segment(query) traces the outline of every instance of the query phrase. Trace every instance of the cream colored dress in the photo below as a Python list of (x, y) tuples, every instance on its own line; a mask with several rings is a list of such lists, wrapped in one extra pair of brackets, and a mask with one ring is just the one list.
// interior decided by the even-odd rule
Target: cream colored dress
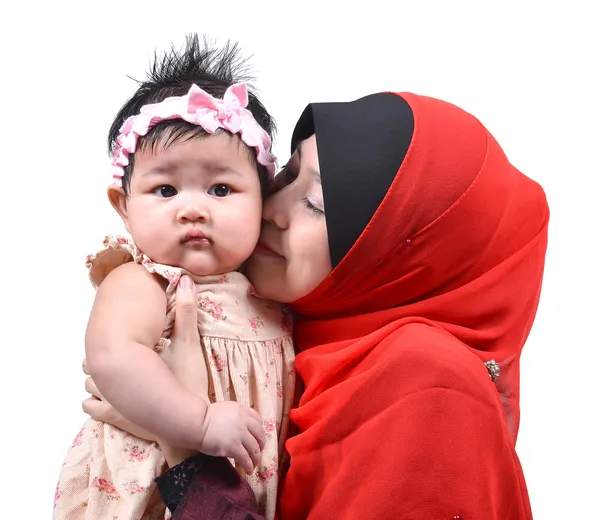
[[(237, 271), (221, 275), (196, 278), (198, 297), (198, 326), (209, 374), (209, 396), (212, 401), (233, 400), (256, 409), (263, 418), (267, 441), (260, 463), (252, 475), (248, 476), (239, 468), (255, 493), (259, 504), (268, 518), (274, 518), (279, 468), (288, 426), (288, 414), (293, 401), (295, 381), (294, 356), (290, 320), (280, 305), (257, 297), (246, 277)], [(69, 520), (82, 519), (109, 520), (161, 519), (170, 517), (153, 482), (167, 467), (158, 445), (132, 436), (113, 426), (89, 420), (75, 437), (62, 468), (55, 496), (54, 519)], [(168, 309), (163, 336), (155, 350), (169, 347), (169, 336), (172, 330), (175, 308), (175, 288), (182, 273), (181, 269), (154, 263), (139, 251), (128, 238), (108, 236), (105, 240), (105, 247), (99, 254), (87, 257), (92, 283), (97, 287), (110, 271), (125, 262), (134, 261), (167, 280)]]

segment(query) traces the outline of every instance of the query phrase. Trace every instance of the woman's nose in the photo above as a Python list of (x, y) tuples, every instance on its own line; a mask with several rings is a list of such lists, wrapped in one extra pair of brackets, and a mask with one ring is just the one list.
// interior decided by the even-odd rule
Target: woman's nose
[(292, 201), (286, 199), (284, 190), (275, 193), (267, 197), (263, 205), (263, 220), (271, 223), (283, 230), (288, 228), (290, 219), (290, 212), (292, 209)]

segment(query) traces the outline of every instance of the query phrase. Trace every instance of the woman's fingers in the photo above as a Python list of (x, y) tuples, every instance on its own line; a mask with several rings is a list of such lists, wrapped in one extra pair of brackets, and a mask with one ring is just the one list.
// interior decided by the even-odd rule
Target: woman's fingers
[(152, 442), (156, 442), (155, 436), (146, 430), (126, 419), (110, 405), (107, 401), (99, 399), (95, 397), (90, 397), (82, 402), (82, 410), (93, 419), (116, 427), (136, 437)]
[(171, 338), (172, 342), (176, 341), (184, 343), (188, 342), (194, 345), (199, 345), (199, 335), (197, 325), (197, 298), (195, 285), (191, 277), (185, 275), (180, 278), (176, 292), (176, 309), (174, 327)]
[(111, 424), (114, 422), (114, 417), (111, 415), (113, 410), (111, 405), (104, 401), (93, 397), (91, 397), (84, 400), (82, 404), (82, 408), (84, 412), (94, 419), (103, 422)]
[(88, 377), (85, 382), (85, 391), (93, 396), (98, 399), (103, 400), (105, 399), (99, 391), (95, 383), (91, 377)]

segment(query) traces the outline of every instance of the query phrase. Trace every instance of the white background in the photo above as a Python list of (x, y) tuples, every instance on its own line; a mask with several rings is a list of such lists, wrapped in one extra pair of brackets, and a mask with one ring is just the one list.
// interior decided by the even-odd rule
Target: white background
[(280, 130), (275, 152), (285, 161), (293, 125), (307, 102), (348, 100), (382, 90), (411, 91), (448, 100), (477, 115), (495, 136), (515, 165), (546, 188), (552, 215), (545, 282), (539, 314), (522, 359), (522, 422), (518, 446), (536, 519), (599, 518), (597, 499), (600, 487), (598, 409), (600, 368), (598, 244), (599, 104), (599, 31), (592, 1), (461, 1), (363, 2), (349, 8), (350, 2), (166, 1), (6, 2), (0, 13), (0, 132), (2, 188), (0, 261), (2, 308), (1, 414), (2, 476), (0, 514), (2, 518), (50, 519), (55, 483), (64, 454), (84, 419), (79, 403), (85, 397), (80, 364), (84, 354), (83, 337), (93, 294), (84, 265), (84, 255), (97, 249), (104, 234), (122, 230), (104, 195), (110, 179), (104, 141), (113, 116), (136, 86), (126, 75), (141, 79), (153, 49), (183, 42), (186, 31), (207, 32), (219, 41), (238, 39), (254, 65), (263, 99), (277, 119)]

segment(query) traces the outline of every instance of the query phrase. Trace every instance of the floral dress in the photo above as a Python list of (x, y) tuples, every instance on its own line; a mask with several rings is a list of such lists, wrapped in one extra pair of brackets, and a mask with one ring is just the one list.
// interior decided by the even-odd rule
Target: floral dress
[[(238, 468), (256, 495), (258, 503), (268, 518), (274, 518), (278, 478), (288, 426), (288, 414), (293, 401), (295, 384), (294, 353), (289, 317), (279, 304), (257, 297), (245, 276), (237, 271), (222, 275), (195, 277), (198, 297), (198, 326), (209, 375), (209, 396), (212, 401), (234, 400), (257, 410), (263, 418), (267, 441), (258, 466), (250, 477)], [(169, 518), (169, 513), (159, 495), (153, 480), (166, 470), (165, 460), (157, 444), (134, 437), (115, 427), (90, 419), (76, 436), (63, 464), (55, 496), (53, 519), (75, 520), (79, 519), (148, 520)], [(154, 263), (137, 249), (131, 240), (125, 237), (107, 236), (103, 251), (89, 257), (87, 263), (93, 285), (98, 286), (113, 268), (133, 260), (167, 281), (168, 306), (163, 335), (155, 350), (169, 347), (175, 312), (175, 289), (183, 269)]]

